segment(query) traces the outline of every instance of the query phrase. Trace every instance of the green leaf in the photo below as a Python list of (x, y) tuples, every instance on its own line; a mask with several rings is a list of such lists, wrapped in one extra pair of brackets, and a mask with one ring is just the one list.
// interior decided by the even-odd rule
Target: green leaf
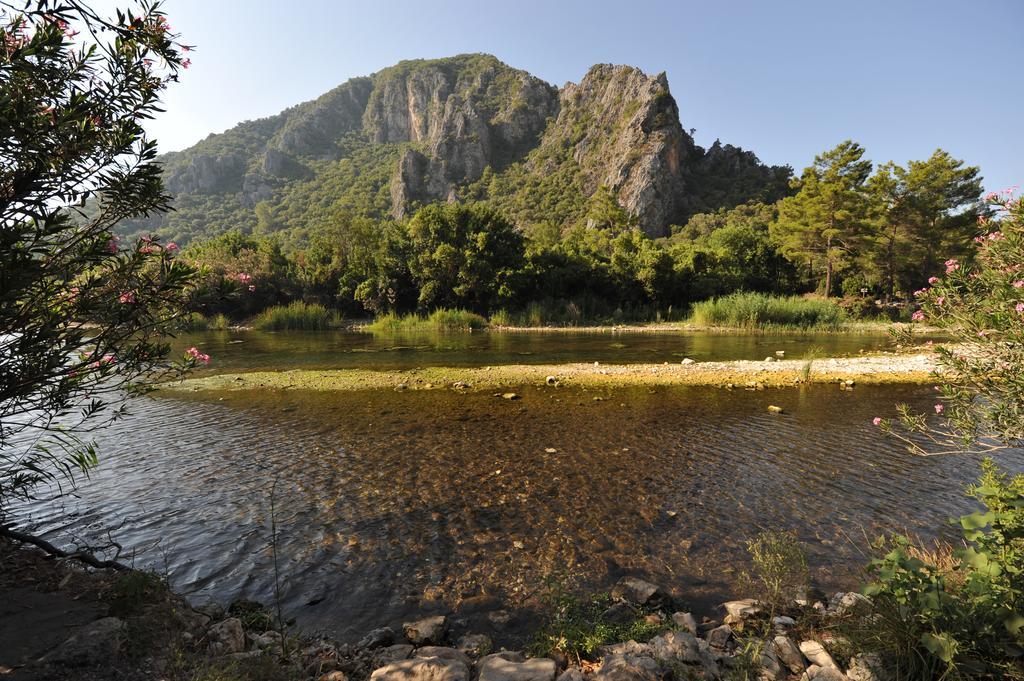
[(958, 646), (957, 642), (949, 633), (940, 633), (938, 634), (926, 633), (921, 636), (921, 643), (927, 650), (944, 662), (948, 663), (952, 661), (956, 653)]

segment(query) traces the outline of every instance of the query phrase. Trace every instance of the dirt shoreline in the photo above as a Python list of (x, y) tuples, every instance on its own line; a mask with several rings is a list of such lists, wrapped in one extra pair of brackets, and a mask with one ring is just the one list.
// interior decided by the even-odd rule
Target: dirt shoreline
[(685, 361), (680, 364), (635, 364), (619, 365), (589, 364), (507, 365), (488, 367), (430, 367), (405, 370), (370, 370), (356, 369), (265, 371), (220, 374), (164, 384), (161, 389), (179, 391), (229, 391), (262, 389), (327, 391), (456, 389), (471, 391), (490, 390), (535, 385), (593, 387), (661, 386), (749, 387), (782, 388), (804, 383), (834, 383), (848, 380), (870, 385), (927, 383), (934, 380), (935, 355), (931, 353), (914, 354), (879, 354), (848, 358), (830, 358), (811, 360), (700, 362)]

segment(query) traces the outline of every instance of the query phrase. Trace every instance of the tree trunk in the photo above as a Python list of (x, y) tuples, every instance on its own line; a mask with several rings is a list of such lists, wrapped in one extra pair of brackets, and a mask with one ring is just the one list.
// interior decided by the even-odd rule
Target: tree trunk
[(831, 256), (831, 245), (832, 239), (830, 235), (826, 242), (826, 268), (825, 291), (825, 297), (829, 298), (831, 293), (833, 270), (833, 262)]

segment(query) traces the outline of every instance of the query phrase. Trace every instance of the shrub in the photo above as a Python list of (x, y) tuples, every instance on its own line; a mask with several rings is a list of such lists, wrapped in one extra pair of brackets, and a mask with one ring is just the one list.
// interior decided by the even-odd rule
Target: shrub
[(809, 574), (807, 561), (803, 550), (795, 535), (789, 532), (762, 532), (754, 539), (747, 542), (747, 546), (752, 562), (751, 572), (744, 574), (743, 579), (754, 594), (774, 612), (782, 611), (793, 599), (801, 589), (809, 584)]
[(806, 329), (835, 329), (846, 318), (841, 307), (832, 301), (794, 296), (784, 297), (758, 293), (735, 293), (730, 295), (696, 303), (692, 308), (691, 323), (709, 326), (728, 326), (749, 329), (757, 328), (790, 327)]
[(341, 322), (341, 316), (335, 311), (329, 310), (322, 305), (305, 303), (300, 301), (296, 301), (284, 306), (276, 306), (268, 308), (259, 314), (253, 321), (253, 326), (260, 330), (323, 330), (337, 327)]
[(426, 317), (415, 314), (401, 315), (390, 313), (378, 317), (367, 327), (371, 332), (380, 333), (413, 332), (421, 332), (438, 331), (442, 332), (474, 330), (486, 328), (488, 320), (477, 314), (459, 309), (452, 310), (439, 308)]
[(930, 679), (945, 678), (997, 678), (1024, 679), (1021, 663), (1024, 651), (1024, 474), (1010, 478), (989, 459), (984, 462), (979, 483), (967, 490), (985, 509), (962, 517), (959, 522), (965, 544), (940, 563), (930, 559), (927, 551), (915, 548), (907, 537), (893, 536), (882, 545), (889, 550), (869, 565), (875, 580), (863, 590), (873, 598), (876, 616), (854, 628), (852, 637), (881, 655), (898, 678)]

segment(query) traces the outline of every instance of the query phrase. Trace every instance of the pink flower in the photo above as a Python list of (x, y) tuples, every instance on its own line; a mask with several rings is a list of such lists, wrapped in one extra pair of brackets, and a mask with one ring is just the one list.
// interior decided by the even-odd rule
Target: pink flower
[(881, 417), (876, 416), (872, 421), (873, 425), (878, 426), (880, 425), (882, 420)]
[(920, 297), (926, 294), (928, 290), (924, 289), (920, 289), (913, 292), (913, 296), (916, 297)]
[(166, 245), (165, 250), (169, 252), (176, 252), (180, 250), (178, 245), (174, 242), (168, 242)]
[(1015, 307), (1016, 311), (1019, 313), (1024, 313), (1024, 302), (1020, 303), (1017, 303)]
[(248, 284), (251, 282), (252, 278), (250, 274), (241, 272), (236, 275), (238, 281), (243, 284)]
[(991, 232), (987, 237), (989, 241), (996, 241), (1003, 240), (1004, 236), (1001, 231)]
[(916, 310), (912, 315), (911, 319), (914, 321), (922, 321), (926, 318), (922, 310)]
[(946, 269), (946, 273), (950, 274), (958, 269), (959, 269), (959, 265), (957, 259), (950, 259), (945, 262)]
[(118, 253), (118, 237), (114, 236), (108, 240), (107, 247), (108, 252), (113, 253)]
[(1024, 288), (1024, 280), (1018, 280), (1013, 282), (1012, 286), (1015, 288)]
[(944, 410), (944, 405), (940, 404), (936, 404), (935, 403), (934, 408), (936, 414), (942, 414)]
[(139, 252), (143, 254), (152, 254), (157, 249), (151, 245), (146, 245), (139, 248)]
[(205, 364), (209, 364), (210, 360), (210, 356), (201, 352), (194, 346), (187, 349), (186, 355), (191, 358), (198, 362)]
[(939, 281), (938, 277), (933, 276), (928, 279), (928, 283), (931, 285), (936, 285)]
[(190, 68), (191, 62), (192, 64), (191, 59), (187, 58), (181, 62), (182, 67), (186, 69)]
[(941, 306), (944, 302), (945, 298), (942, 296), (938, 296), (936, 299), (936, 304)]
[(992, 191), (984, 194), (983, 200), (987, 202), (995, 200), (998, 196), (997, 192)]
[(122, 304), (132, 304), (136, 302), (136, 297), (133, 291), (129, 291), (127, 292), (122, 292), (119, 296), (118, 301)]

